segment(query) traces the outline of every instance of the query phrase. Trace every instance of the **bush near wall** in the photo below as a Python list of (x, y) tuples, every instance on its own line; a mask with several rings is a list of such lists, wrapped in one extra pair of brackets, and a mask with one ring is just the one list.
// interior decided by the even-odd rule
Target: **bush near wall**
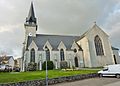
[(37, 67), (37, 63), (31, 62), (29, 63), (28, 64), (27, 70), (30, 71), (36, 71)]
[(61, 61), (60, 64), (60, 68), (63, 69), (67, 69), (68, 67), (67, 61)]
[[(47, 61), (47, 69), (49, 70), (53, 70), (54, 68), (54, 66), (53, 61)], [(46, 70), (46, 61), (44, 61), (44, 63), (42, 65), (42, 69), (45, 70)]]

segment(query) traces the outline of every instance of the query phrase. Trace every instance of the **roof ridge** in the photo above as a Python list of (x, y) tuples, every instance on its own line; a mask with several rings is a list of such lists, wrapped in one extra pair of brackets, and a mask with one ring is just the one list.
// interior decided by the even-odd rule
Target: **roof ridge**
[(64, 36), (68, 37), (69, 36), (75, 37), (79, 37), (81, 36), (71, 35), (62, 35), (50, 34), (36, 34), (37, 36), (41, 35), (46, 36)]

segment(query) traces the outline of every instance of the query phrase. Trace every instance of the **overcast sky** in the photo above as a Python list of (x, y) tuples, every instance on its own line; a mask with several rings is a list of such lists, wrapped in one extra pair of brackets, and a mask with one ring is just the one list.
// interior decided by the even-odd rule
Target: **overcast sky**
[(29, 10), (31, 1), (33, 1), (35, 12), (36, 17), (38, 21), (38, 29), (37, 33), (39, 33), (44, 34), (42, 33), (51, 34), (55, 34), (74, 35), (80, 35), (82, 34), (90, 28), (91, 28), (94, 22), (96, 21), (98, 26), (100, 26), (110, 37), (110, 41), (113, 46), (119, 48), (120, 50), (120, 0), (0, 0), (0, 55), (3, 54), (12, 55), (16, 58), (17, 57), (21, 57), (22, 53), (22, 44), (24, 40), (24, 25), (25, 19), (28, 15)]

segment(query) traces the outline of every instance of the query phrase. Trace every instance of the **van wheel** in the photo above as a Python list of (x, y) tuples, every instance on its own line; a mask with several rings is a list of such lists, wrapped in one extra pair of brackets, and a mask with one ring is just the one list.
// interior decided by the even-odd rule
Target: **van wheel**
[(100, 79), (103, 75), (104, 74), (99, 74)]
[(120, 74), (116, 74), (116, 78), (120, 78)]

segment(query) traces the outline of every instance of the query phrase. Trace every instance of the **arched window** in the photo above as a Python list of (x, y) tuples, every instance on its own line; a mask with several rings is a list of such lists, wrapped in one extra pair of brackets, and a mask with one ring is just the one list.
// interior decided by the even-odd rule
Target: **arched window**
[(66, 60), (64, 58), (64, 50), (62, 48), (60, 51), (60, 57), (61, 61), (62, 61)]
[(45, 49), (46, 47), (46, 60), (49, 61), (50, 61), (50, 51), (47, 47), (46, 45)]
[(33, 49), (31, 49), (31, 57), (30, 61), (33, 62), (35, 62), (35, 50)]
[(101, 56), (104, 55), (103, 47), (102, 42), (99, 36), (97, 36), (99, 35), (95, 36), (94, 42), (95, 44), (96, 52), (97, 56)]
[(77, 51), (77, 49), (74, 49), (74, 53), (78, 52)]

